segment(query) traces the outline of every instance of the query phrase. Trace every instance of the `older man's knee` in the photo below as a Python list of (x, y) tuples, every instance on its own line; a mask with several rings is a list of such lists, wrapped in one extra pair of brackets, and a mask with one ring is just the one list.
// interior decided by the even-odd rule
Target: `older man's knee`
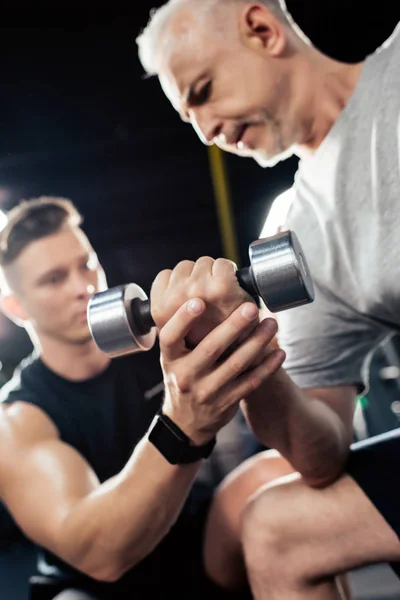
[(257, 493), (265, 485), (293, 471), (293, 467), (275, 451), (270, 450), (261, 453), (247, 460), (230, 474), (220, 486), (214, 498), (208, 517), (205, 539), (205, 564), (208, 575), (222, 587), (231, 588), (238, 587), (241, 582), (246, 580), (243, 562), (241, 528), (242, 512), (253, 495)]
[(273, 484), (262, 489), (249, 500), (242, 514), (241, 535), (243, 547), (247, 558), (265, 565), (265, 561), (287, 560), (295, 545), (295, 519), (293, 511), (293, 505), (296, 488), (300, 490), (302, 483), (297, 474), (293, 474), (279, 480), (283, 482), (290, 480), (294, 485), (289, 486)]
[(241, 526), (242, 542), (246, 551), (256, 549), (257, 553), (270, 551), (272, 547), (279, 543), (284, 533), (284, 529), (285, 525), (282, 521), (282, 512), (279, 505), (278, 500), (280, 493), (273, 488), (266, 488), (253, 496), (249, 501), (243, 511)]

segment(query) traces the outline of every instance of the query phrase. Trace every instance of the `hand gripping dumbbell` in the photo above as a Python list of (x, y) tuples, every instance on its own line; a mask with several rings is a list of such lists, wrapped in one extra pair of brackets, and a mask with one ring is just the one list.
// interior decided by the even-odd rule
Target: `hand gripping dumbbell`
[[(237, 270), (236, 275), (240, 286), (253, 297), (260, 297), (271, 312), (276, 312), (300, 306), (312, 302), (314, 298), (313, 286), (304, 255), (296, 235), (291, 231), (286, 231), (273, 236), (253, 242), (249, 248), (250, 267)], [(152, 348), (155, 342), (156, 334), (150, 308), (150, 302), (146, 294), (138, 285), (132, 283), (119, 286), (94, 295), (88, 304), (88, 322), (92, 337), (100, 349), (112, 358), (136, 352), (146, 351)]]

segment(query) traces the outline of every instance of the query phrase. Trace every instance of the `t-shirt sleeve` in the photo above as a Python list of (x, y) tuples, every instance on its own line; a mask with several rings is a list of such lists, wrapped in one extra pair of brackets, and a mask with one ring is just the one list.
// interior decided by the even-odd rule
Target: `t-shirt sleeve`
[(295, 383), (302, 388), (329, 387), (343, 385), (356, 385), (361, 393), (368, 385), (367, 366), (368, 356), (380, 341), (388, 334), (387, 330), (349, 307), (319, 288), (315, 283), (315, 300), (311, 304), (285, 311), (277, 315), (279, 327), (278, 339), (287, 356), (284, 367)]

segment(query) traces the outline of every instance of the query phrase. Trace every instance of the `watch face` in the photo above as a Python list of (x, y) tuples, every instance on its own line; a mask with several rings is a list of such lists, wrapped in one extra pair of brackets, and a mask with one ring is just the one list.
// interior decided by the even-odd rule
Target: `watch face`
[(191, 445), (191, 441), (168, 416), (160, 414), (156, 420), (150, 432), (148, 439), (171, 464), (185, 464), (195, 462), (207, 457), (211, 454), (216, 442), (215, 438), (208, 443), (202, 446), (195, 446)]
[(158, 418), (149, 435), (149, 440), (171, 464), (178, 464), (185, 461), (185, 450), (190, 448), (184, 440), (180, 439), (172, 429), (162, 420)]

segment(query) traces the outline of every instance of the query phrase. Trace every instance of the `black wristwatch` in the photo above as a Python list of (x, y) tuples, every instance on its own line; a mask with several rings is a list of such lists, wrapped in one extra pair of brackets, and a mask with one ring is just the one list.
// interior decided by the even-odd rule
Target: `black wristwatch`
[(161, 412), (157, 416), (155, 421), (150, 431), (148, 439), (171, 464), (185, 464), (199, 461), (200, 460), (209, 457), (214, 447), (216, 442), (215, 438), (206, 444), (199, 446), (195, 446), (189, 437), (167, 416)]

